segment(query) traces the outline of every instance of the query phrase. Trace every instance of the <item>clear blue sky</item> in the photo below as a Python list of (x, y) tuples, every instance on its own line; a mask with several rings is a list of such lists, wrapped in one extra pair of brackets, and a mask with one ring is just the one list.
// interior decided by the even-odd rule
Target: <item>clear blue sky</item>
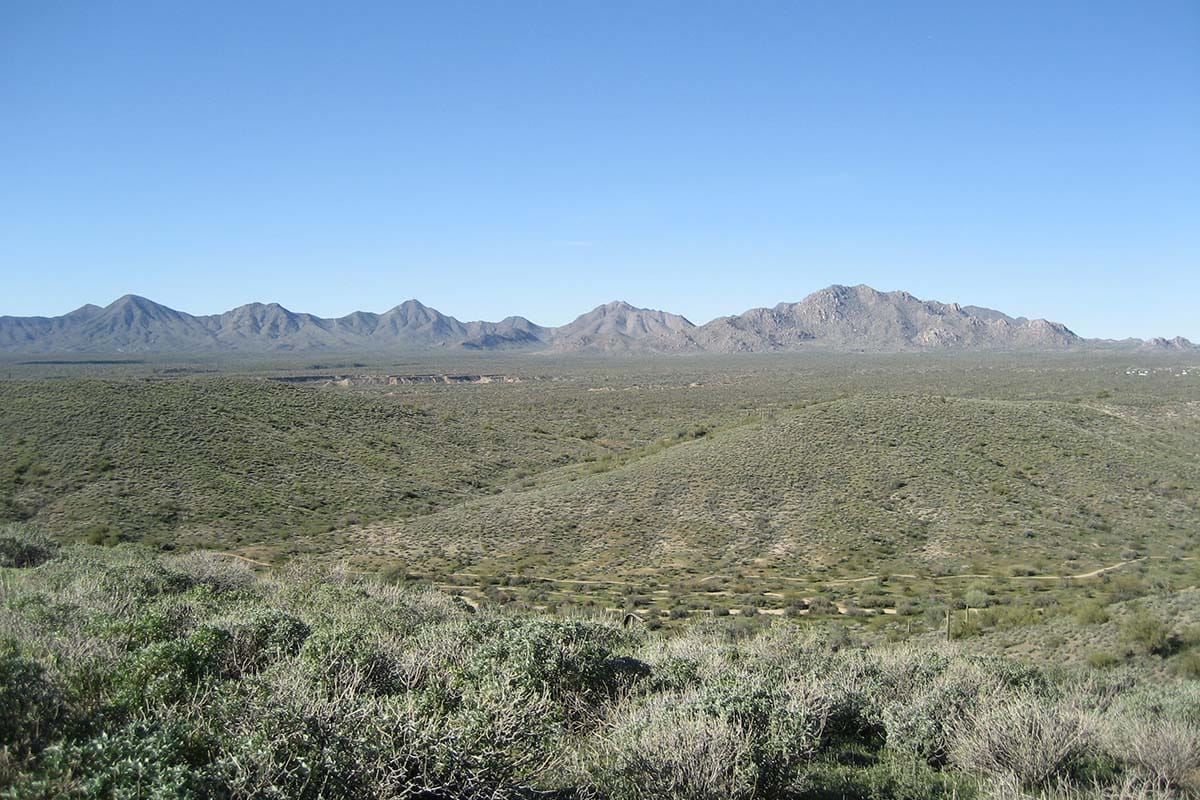
[(465, 320), (521, 314), (554, 325), (611, 298), (676, 311), (696, 321), (800, 297), (829, 283), (856, 283), (1060, 320), (1088, 336), (1200, 335), (1200, 2), (1125, 2), (585, 2), (109, 2), (6, 0), (0, 11), (0, 314), (56, 314), (131, 291), (193, 313), (214, 313), (256, 299), (325, 315), (388, 308), (411, 296)]

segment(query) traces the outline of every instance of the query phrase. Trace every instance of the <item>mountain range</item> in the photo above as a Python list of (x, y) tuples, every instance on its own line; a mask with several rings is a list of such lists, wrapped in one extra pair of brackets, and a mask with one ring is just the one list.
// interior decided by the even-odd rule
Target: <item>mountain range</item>
[(864, 285), (851, 287), (834, 285), (813, 293), (798, 302), (751, 310), (698, 325), (678, 315), (616, 301), (602, 305), (559, 327), (544, 327), (516, 315), (497, 322), (462, 322), (411, 299), (381, 314), (360, 312), (329, 319), (291, 311), (276, 303), (244, 305), (218, 315), (194, 316), (134, 295), (125, 295), (104, 308), (90, 304), (58, 317), (0, 317), (0, 351), (35, 353), (68, 352), (107, 353), (145, 352), (186, 353), (231, 351), (252, 352), (452, 349), (479, 351), (599, 352), (720, 353), (787, 351), (813, 347), (861, 351), (897, 351), (939, 349), (1058, 350), (1100, 345), (1163, 350), (1191, 350), (1196, 347), (1184, 338), (1115, 341), (1082, 339), (1061, 323), (1010, 316), (988, 308), (922, 300), (902, 291), (881, 292)]

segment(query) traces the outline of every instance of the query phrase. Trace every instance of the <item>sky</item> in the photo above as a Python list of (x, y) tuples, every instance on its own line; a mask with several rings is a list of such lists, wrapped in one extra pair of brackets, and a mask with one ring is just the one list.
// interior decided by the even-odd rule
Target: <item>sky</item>
[(5, 0), (0, 18), (0, 315), (53, 315), (132, 292), (191, 313), (215, 313), (255, 300), (327, 316), (387, 309), (411, 297), (466, 321), (519, 314), (552, 326), (613, 298), (683, 314), (694, 322), (802, 297), (831, 283), (857, 284), (1061, 321), (1083, 336), (1184, 336), (1200, 342), (1200, 2), (817, 2), (618, 0), (531, 2), (178, 2)]

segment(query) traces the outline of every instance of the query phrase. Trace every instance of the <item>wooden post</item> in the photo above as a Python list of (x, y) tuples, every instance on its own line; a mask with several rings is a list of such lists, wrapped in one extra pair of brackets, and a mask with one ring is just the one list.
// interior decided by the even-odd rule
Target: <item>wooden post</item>
[(951, 617), (949, 605), (946, 610), (946, 635), (948, 642), (951, 638)]

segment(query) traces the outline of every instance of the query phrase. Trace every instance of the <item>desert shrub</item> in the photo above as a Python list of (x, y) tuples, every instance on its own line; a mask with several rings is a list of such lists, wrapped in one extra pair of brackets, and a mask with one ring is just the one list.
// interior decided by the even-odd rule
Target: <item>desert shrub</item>
[(107, 608), (128, 613), (163, 595), (182, 594), (194, 584), (187, 574), (171, 568), (163, 560), (152, 557), (135, 547), (122, 546), (114, 561), (100, 561), (94, 567), (76, 570), (73, 577), (73, 593), (82, 601), (100, 600)]
[(467, 800), (500, 800), (530, 797), (545, 782), (562, 774), (564, 746), (553, 701), (543, 693), (513, 688), (500, 679), (491, 679), (467, 688), (451, 705), (421, 699), (415, 695), (387, 699), (377, 719), (385, 725), (377, 731), (387, 758), (377, 769), (381, 796), (452, 797)]
[(1137, 718), (1141, 717), (1183, 720), (1200, 720), (1200, 686), (1187, 683), (1168, 684), (1164, 683), (1143, 683), (1132, 686), (1128, 686), (1114, 697), (1108, 710), (1115, 718), (1124, 717)]
[(795, 779), (798, 768), (819, 748), (829, 713), (830, 702), (824, 695), (823, 687), (787, 679), (778, 673), (739, 669), (733, 670), (698, 688), (690, 700), (706, 714), (734, 723), (743, 731), (750, 746), (750, 757), (755, 767), (757, 791), (768, 797), (782, 793)]
[(1081, 603), (1075, 608), (1074, 615), (1077, 622), (1084, 625), (1091, 625), (1103, 623), (1109, 621), (1109, 614), (1106, 606), (1102, 603), (1096, 600), (1092, 600)]
[(1107, 669), (1115, 666), (1120, 662), (1120, 658), (1116, 655), (1107, 651), (1102, 651), (1098, 650), (1090, 653), (1087, 657), (1087, 662), (1092, 668), (1101, 669)]
[(1121, 624), (1121, 640), (1136, 652), (1147, 654), (1166, 655), (1170, 653), (1172, 643), (1169, 629), (1163, 621), (1145, 610), (1137, 610)]
[(403, 690), (406, 686), (397, 663), (395, 650), (381, 633), (371, 628), (356, 623), (320, 627), (305, 639), (298, 652), (300, 661), (313, 683), (324, 688), (328, 693), (337, 693), (344, 685), (353, 684), (358, 691), (376, 694), (388, 694)]
[(937, 769), (920, 760), (889, 754), (882, 758), (874, 759), (860, 749), (849, 749), (838, 754), (839, 758), (820, 762), (806, 772), (799, 796), (807, 798), (868, 798), (872, 800), (958, 800), (975, 797), (974, 782), (969, 776)]
[(37, 566), (55, 557), (59, 549), (57, 543), (29, 526), (17, 524), (0, 525), (0, 567), (24, 568)]
[(116, 644), (122, 648), (131, 650), (186, 635), (196, 624), (197, 612), (192, 603), (185, 602), (160, 602), (134, 610), (131, 616), (101, 616), (91, 621), (87, 626), (89, 632)]
[(14, 640), (0, 640), (0, 750), (7, 750), (19, 758), (26, 756), (53, 735), (64, 710), (60, 697), (45, 675), (42, 665), (22, 654)]
[(152, 644), (129, 655), (120, 666), (116, 674), (116, 697), (119, 703), (130, 708), (136, 708), (148, 703), (173, 703), (185, 698), (205, 679), (223, 676), (229, 657), (229, 649), (232, 637), (227, 631), (209, 626), (202, 626), (185, 637)]
[(535, 692), (544, 692), (563, 707), (568, 717), (587, 715), (601, 699), (609, 696), (619, 688), (649, 674), (649, 666), (635, 659), (615, 656), (616, 649), (630, 640), (630, 634), (614, 626), (598, 622), (574, 619), (547, 619), (512, 617), (492, 617), (472, 621), (466, 634), (471, 641), (478, 643), (469, 661), (462, 666), (463, 679), (476, 682), (489, 673), (502, 672), (513, 684)]
[(837, 613), (837, 609), (833, 602), (828, 598), (823, 596), (818, 596), (811, 598), (808, 602), (808, 607), (812, 615), (829, 615)]
[(1178, 800), (1178, 793), (1164, 782), (1147, 780), (1137, 775), (1128, 775), (1107, 781), (1095, 778), (1082, 784), (1062, 779), (1055, 780), (1047, 787), (1032, 794), (1024, 789), (1013, 775), (999, 775), (987, 779), (979, 788), (979, 796), (984, 800)]
[(1200, 722), (1196, 719), (1182, 719), (1164, 715), (1134, 717), (1114, 716), (1104, 720), (1102, 739), (1105, 751), (1115, 759), (1135, 766), (1138, 771), (1152, 779), (1166, 782), (1175, 786), (1185, 786), (1200, 774)]
[(691, 696), (658, 695), (643, 703), (621, 705), (611, 714), (599, 735), (586, 765), (588, 778), (603, 795), (614, 800), (640, 800), (647, 797), (670, 797), (682, 800), (733, 800), (750, 797), (757, 780), (757, 772), (751, 756), (753, 747), (745, 730), (732, 720), (706, 713)]
[(982, 609), (992, 604), (992, 598), (985, 590), (974, 588), (967, 591), (963, 599), (964, 606), (974, 609)]
[(3, 796), (14, 800), (111, 798), (118, 800), (202, 800), (222, 796), (223, 792), (210, 767), (212, 755), (206, 743), (190, 738), (185, 731), (175, 727), (149, 727), (141, 722), (99, 732), (91, 738), (54, 744), (39, 755), (36, 772), (20, 776)]
[(694, 660), (676, 656), (669, 656), (652, 667), (650, 679), (646, 689), (651, 692), (677, 692), (697, 685), (700, 680), (699, 675), (700, 663)]
[(229, 764), (226, 781), (234, 796), (282, 800), (286, 798), (347, 798), (370, 795), (363, 770), (367, 767), (361, 754), (371, 737), (365, 728), (368, 698), (347, 690), (336, 697), (313, 685), (301, 668), (268, 675), (264, 681), (255, 683), (244, 696), (236, 698), (241, 707), (221, 714), (229, 720), (224, 745)]
[(950, 666), (958, 651), (950, 647), (921, 647), (913, 645), (902, 645), (879, 650), (872, 654), (877, 668), (875, 674), (882, 694), (888, 699), (901, 695), (907, 695), (927, 686)]
[(1045, 786), (1052, 778), (1064, 774), (1088, 753), (1092, 742), (1093, 732), (1086, 716), (1069, 700), (1057, 700), (1027, 692), (998, 693), (980, 700), (976, 710), (958, 726), (951, 739), (950, 756), (954, 764), (968, 771), (988, 776), (1012, 775), (1022, 787)]
[(233, 795), (261, 798), (359, 798), (363, 797), (496, 798), (524, 797), (548, 775), (562, 749), (547, 698), (515, 690), (495, 680), (466, 688), (451, 699), (429, 693), (386, 695), (359, 692), (347, 683), (333, 696), (312, 685), (302, 668), (273, 671), (246, 702), (249, 706), (230, 735), (229, 784)]
[(994, 692), (999, 685), (999, 680), (980, 666), (958, 661), (933, 680), (926, 689), (914, 687), (883, 707), (881, 718), (888, 748), (917, 757), (932, 764), (942, 764), (947, 757), (953, 732), (981, 695)]
[(1175, 674), (1185, 679), (1200, 680), (1200, 651), (1192, 650), (1181, 654), (1176, 658), (1173, 667)]
[(300, 649), (311, 632), (310, 627), (296, 617), (276, 609), (257, 608), (252, 610), (243, 617), (229, 621), (224, 627), (232, 637), (227, 653), (227, 668), (232, 674), (239, 675), (260, 670), (267, 665), (285, 657), (295, 655)]
[(202, 551), (196, 551), (173, 558), (169, 562), (173, 569), (187, 577), (191, 583), (208, 586), (218, 592), (230, 592), (250, 589), (256, 586), (258, 580), (252, 568), (246, 562), (228, 555)]

